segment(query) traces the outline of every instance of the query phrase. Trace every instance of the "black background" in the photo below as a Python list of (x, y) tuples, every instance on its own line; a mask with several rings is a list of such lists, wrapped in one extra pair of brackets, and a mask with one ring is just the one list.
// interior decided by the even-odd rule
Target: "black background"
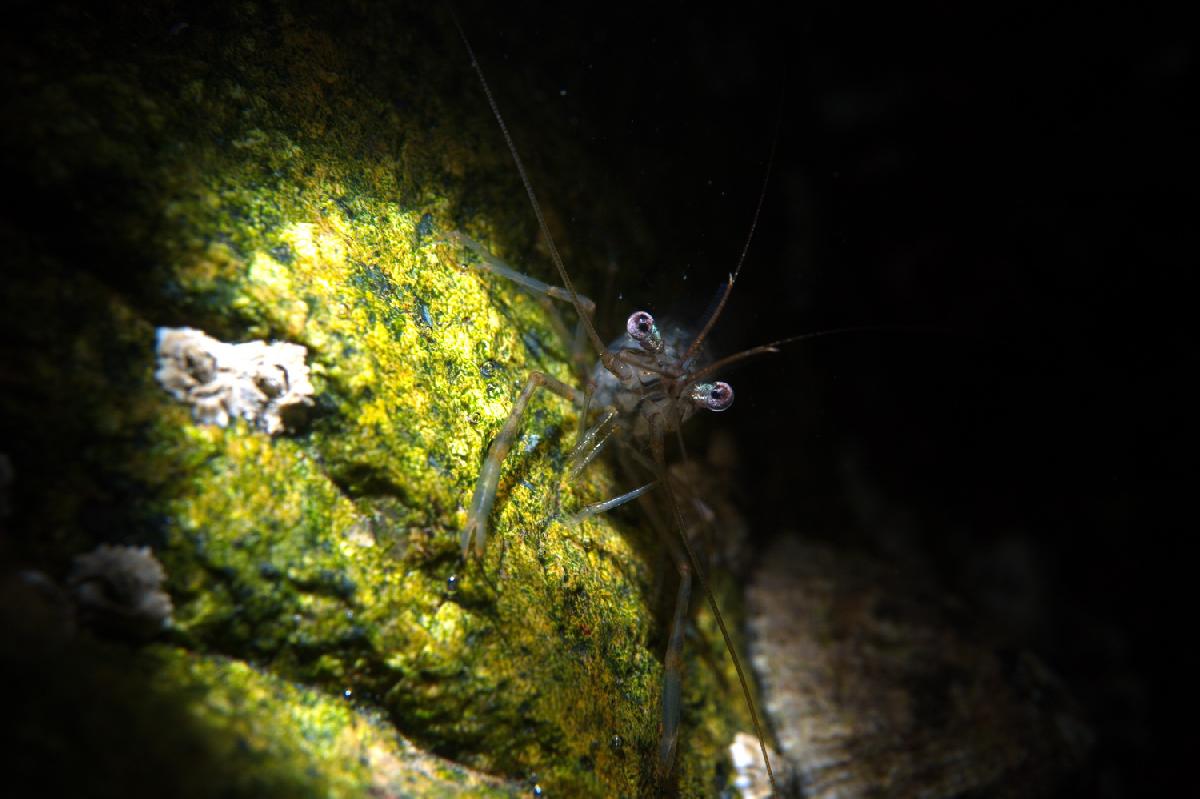
[[(818, 4), (783, 12), (740, 5), (712, 11), (674, 2), (630, 11), (599, 6), (526, 10), (469, 4), (458, 11), (521, 144), (523, 116), (573, 138), (633, 204), (621, 210), (647, 223), (649, 242), (615, 240), (582, 185), (544, 201), (559, 212), (568, 238), (607, 248), (621, 264), (616, 319), (636, 308), (700, 319), (744, 243), (774, 138), (776, 151), (758, 231), (713, 347), (721, 354), (799, 333), (864, 324), (889, 329), (793, 344), (782, 354), (746, 364), (727, 376), (738, 392), (733, 411), (702, 423), (732, 430), (740, 447), (742, 500), (760, 538), (788, 529), (919, 564), (974, 604), (987, 624), (1040, 653), (1068, 682), (1099, 736), (1085, 793), (1118, 797), (1180, 788), (1198, 738), (1191, 724), (1194, 668), (1189, 497), (1195, 484), (1189, 447), (1190, 409), (1182, 393), (1195, 367), (1189, 322), (1195, 289), (1195, 182), (1189, 163), (1197, 132), (1184, 87), (1194, 71), (1195, 49), (1180, 18), (1139, 9), (1050, 10), (1009, 5), (882, 9), (862, 4)], [(549, 152), (526, 153), (537, 184), (572, 186)]]

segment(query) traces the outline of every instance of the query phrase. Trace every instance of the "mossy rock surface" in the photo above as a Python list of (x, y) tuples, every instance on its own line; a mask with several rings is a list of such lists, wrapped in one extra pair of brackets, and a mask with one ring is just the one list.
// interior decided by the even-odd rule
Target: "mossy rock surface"
[[(380, 713), (318, 688), (297, 685), (237, 659), (192, 653), (174, 646), (158, 645), (138, 649), (86, 640), (57, 643), (21, 637), (21, 651), (5, 646), (4, 677), (20, 681), (27, 689), (10, 703), (4, 743), (11, 763), (7, 796), (170, 796), (189, 799), (214, 796), (265, 799), (351, 799), (361, 797), (457, 796), (496, 799), (528, 795), (527, 784), (484, 775), (426, 752), (402, 737)], [(53, 752), (59, 759), (59, 768), (46, 768), (46, 757)]]
[[(334, 11), (246, 3), (225, 12), (115, 6), (101, 19), (70, 5), (42, 8), (43, 24), (6, 47), (8, 111), (2, 158), (9, 186), (24, 186), (17, 213), (0, 224), (7, 261), (0, 325), (4, 355), (3, 442), (16, 473), (4, 560), (61, 579), (72, 557), (103, 542), (151, 546), (165, 567), (175, 609), (169, 649), (144, 654), (218, 705), (228, 699), (214, 684), (266, 685), (244, 718), (276, 741), (243, 767), (276, 769), (278, 753), (328, 744), (289, 727), (300, 706), (332, 707), (348, 694), (378, 736), (386, 723), (418, 746), (471, 767), (565, 796), (641, 796), (654, 786), (662, 660), (653, 538), (632, 511), (567, 529), (564, 513), (623, 490), (602, 466), (572, 484), (561, 480), (576, 413), (556, 396), (538, 397), (502, 475), (487, 553), (464, 564), (457, 540), (484, 453), (531, 368), (573, 383), (570, 342), (552, 313), (513, 286), (464, 267), (465, 255), (443, 236), (462, 229), (514, 264), (539, 272), (532, 215), (463, 55), (445, 15), (352, 6)], [(226, 428), (201, 425), (154, 381), (156, 327), (193, 326), (225, 341), (281, 340), (306, 346), (317, 400), (309, 419), (288, 435), (271, 437), (240, 421)], [(736, 724), (746, 728), (736, 681), (708, 616), (700, 614), (685, 677), (684, 728), (674, 786), (685, 796), (712, 791)], [(336, 776), (339, 785), (375, 786), (379, 770), (371, 765)], [(337, 709), (330, 731), (368, 723)], [(316, 768), (311, 795), (334, 777)]]

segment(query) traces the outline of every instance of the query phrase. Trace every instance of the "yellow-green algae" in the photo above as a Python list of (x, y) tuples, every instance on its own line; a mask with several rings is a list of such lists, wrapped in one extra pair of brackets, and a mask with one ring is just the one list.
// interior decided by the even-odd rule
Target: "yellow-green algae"
[[(361, 796), (364, 787), (385, 795), (508, 797), (519, 795), (520, 787), (480, 776), (441, 759), (423, 753), (401, 738), (381, 718), (357, 711), (349, 702), (320, 691), (291, 685), (246, 664), (222, 658), (193, 656), (176, 649), (163, 649), (150, 653), (151, 662), (159, 667), (148, 680), (149, 690), (184, 692), (191, 695), (186, 707), (192, 718), (217, 733), (206, 737), (225, 744), (215, 755), (224, 762), (260, 759), (282, 775), (313, 773), (317, 777), (304, 787), (314, 796), (343, 797)], [(250, 771), (256, 781), (263, 779), (261, 770)]]
[[(55, 7), (57, 28), (16, 45), (21, 67), (10, 79), (24, 128), (5, 132), (5, 166), (26, 176), (37, 196), (61, 198), (62, 211), (27, 231), (20, 220), (2, 225), (10, 263), (1, 326), (6, 354), (5, 435), (19, 476), (31, 489), (19, 502), (12, 558), (61, 575), (70, 555), (107, 540), (152, 544), (165, 565), (176, 610), (171, 640), (195, 653), (224, 655), (256, 666), (226, 669), (227, 681), (273, 676), (333, 698), (349, 691), (419, 745), (481, 770), (537, 781), (553, 795), (636, 796), (653, 789), (661, 669), (654, 568), (671, 568), (665, 559), (645, 559), (651, 536), (605, 518), (568, 531), (559, 512), (617, 493), (617, 484), (599, 467), (580, 484), (561, 484), (563, 453), (577, 420), (557, 397), (538, 397), (502, 479), (483, 562), (462, 564), (456, 541), (484, 452), (530, 368), (570, 380), (569, 347), (537, 302), (504, 283), (468, 270), (440, 233), (462, 228), (514, 263), (533, 263), (531, 218), (492, 123), (474, 95), (467, 113), (434, 90), (470, 79), (468, 60), (437, 55), (455, 43), (446, 19), (353, 6), (333, 13), (297, 11), (284, 4), (246, 4), (180, 26), (174, 6), (117, 8), (103, 25), (68, 5)], [(190, 325), (227, 340), (279, 338), (308, 346), (318, 403), (310, 423), (290, 436), (270, 438), (245, 426), (200, 427), (153, 382), (155, 325)], [(688, 655), (677, 786), (684, 796), (709, 793), (736, 721), (746, 727), (735, 679), (709, 618), (701, 613)], [(274, 718), (290, 718), (287, 692), (263, 699)]]
[[(2, 645), (6, 678), (21, 682), (22, 691), (7, 703), (5, 733), (0, 734), (9, 763), (10, 796), (169, 796), (184, 799), (219, 796), (229, 799), (350, 799), (367, 795), (386, 797), (453, 796), (496, 799), (526, 795), (526, 785), (483, 775), (422, 751), (401, 736), (376, 712), (363, 709), (351, 699), (291, 683), (244, 662), (219, 656), (199, 655), (173, 646), (157, 645), (138, 650), (84, 639), (67, 640), (8, 615), (13, 608), (6, 607), (7, 634)], [(17, 587), (11, 580), (0, 587), (6, 599), (20, 598), (37, 607), (37, 596), (12, 596)], [(60, 757), (52, 769), (43, 761), (48, 752)], [(51, 613), (43, 613), (38, 622), (53, 624)]]

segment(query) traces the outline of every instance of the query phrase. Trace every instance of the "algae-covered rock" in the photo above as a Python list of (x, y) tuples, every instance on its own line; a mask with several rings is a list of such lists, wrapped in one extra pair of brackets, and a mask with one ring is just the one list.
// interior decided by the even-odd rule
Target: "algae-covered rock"
[[(23, 688), (7, 705), (4, 732), (0, 734), (8, 762), (5, 796), (122, 796), (331, 798), (425, 796), (511, 797), (526, 795), (525, 785), (480, 774), (418, 749), (375, 712), (365, 710), (352, 699), (289, 683), (242, 661), (190, 653), (176, 647), (156, 645), (140, 650), (80, 639), (64, 641), (45, 627), (34, 629), (6, 616), (13, 606), (5, 604), (7, 631), (2, 651), (5, 679), (18, 681)], [(53, 617), (44, 588), (31, 573), (6, 579), (0, 586), (4, 600), (21, 600), (26, 610), (41, 607), (43, 624)], [(55, 758), (58, 768), (46, 767)]]
[[(653, 786), (662, 660), (652, 548), (634, 513), (565, 528), (563, 511), (616, 494), (619, 486), (602, 467), (573, 484), (561, 479), (576, 413), (556, 396), (537, 397), (501, 480), (489, 547), (481, 561), (462, 562), (457, 539), (484, 453), (531, 368), (571, 382), (571, 343), (553, 312), (515, 287), (472, 271), (445, 233), (462, 229), (514, 264), (536, 263), (532, 219), (486, 107), (454, 98), (474, 81), (446, 17), (358, 6), (316, 11), (247, 2), (228, 12), (130, 5), (99, 19), (69, 5), (43, 8), (44, 24), (6, 47), (6, 120), (2, 153), (8, 186), (24, 186), (18, 214), (0, 223), (7, 265), (0, 323), (3, 354), (2, 442), (15, 476), (4, 559), (63, 578), (72, 557), (104, 543), (151, 547), (165, 568), (173, 609), (169, 655), (153, 652), (155, 680), (187, 685), (191, 704), (231, 725), (250, 725), (265, 741), (259, 757), (238, 760), (236, 784), (286, 768), (291, 756), (327, 764), (328, 730), (309, 736), (300, 708), (334, 708), (344, 695), (379, 715), (369, 722), (334, 709), (337, 731), (369, 725), (373, 741), (388, 739), (385, 723), (427, 751), (561, 795), (636, 796)], [(312, 408), (277, 424), (209, 423), (156, 381), (156, 330), (189, 327), (227, 345), (279, 341), (306, 349)], [(711, 620), (701, 614), (685, 680), (685, 711), (676, 780), (684, 795), (710, 791), (743, 705)], [(410, 779), (409, 760), (387, 748), (345, 781), (347, 786)], [(319, 765), (290, 772), (309, 796), (343, 778)], [(452, 789), (434, 780), (391, 793), (444, 795)], [(253, 701), (230, 699), (229, 681), (252, 687)]]

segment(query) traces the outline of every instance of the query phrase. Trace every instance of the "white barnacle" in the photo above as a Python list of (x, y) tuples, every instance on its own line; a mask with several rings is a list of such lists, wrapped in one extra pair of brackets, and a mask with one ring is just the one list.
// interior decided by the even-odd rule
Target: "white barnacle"
[(294, 426), (297, 412), (312, 406), (313, 388), (309, 380), (309, 368), (305, 361), (307, 349), (299, 344), (258, 340), (235, 344), (222, 342), (193, 328), (158, 328), (157, 333), (158, 367), (155, 374), (157, 381), (175, 398), (192, 406), (193, 418), (199, 423), (227, 427), (233, 419), (242, 418), (264, 432), (274, 435)]
[(170, 596), (161, 589), (166, 576), (162, 566), (148, 547), (101, 545), (92, 551), (74, 557), (67, 583), (83, 620), (114, 631), (139, 637), (151, 637), (168, 624), (173, 608)]

